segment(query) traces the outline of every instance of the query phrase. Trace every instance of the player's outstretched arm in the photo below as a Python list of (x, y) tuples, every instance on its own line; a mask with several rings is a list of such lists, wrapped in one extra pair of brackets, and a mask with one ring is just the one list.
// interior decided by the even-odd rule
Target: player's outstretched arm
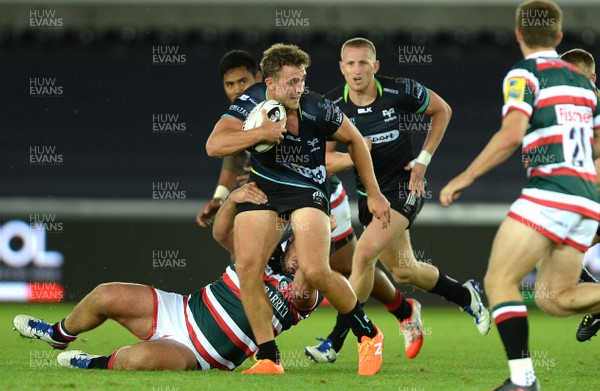
[(385, 228), (389, 225), (390, 217), (390, 204), (381, 192), (374, 173), (373, 166), (369, 150), (365, 141), (357, 129), (348, 119), (344, 114), (342, 124), (332, 136), (337, 141), (347, 144), (348, 148), (348, 152), (358, 172), (367, 192), (368, 207), (373, 216), (380, 220)]
[(437, 94), (433, 91), (429, 90), (430, 101), (426, 109), (423, 113), (427, 116), (431, 117), (431, 124), (419, 156), (408, 164), (404, 169), (408, 171), (411, 170), (411, 174), (409, 182), (409, 188), (414, 195), (419, 196), (425, 193), (424, 177), (428, 165), (433, 155), (437, 149), (444, 135), (452, 115), (452, 111), (449, 105)]
[(212, 199), (202, 207), (196, 217), (196, 221), (203, 229), (213, 223), (213, 218), (221, 206), (235, 187), (237, 183), (238, 177), (244, 175), (244, 167), (248, 164), (249, 156), (249, 152), (243, 151), (239, 153), (231, 156), (224, 157), (218, 184)]
[(525, 113), (515, 110), (511, 110), (505, 117), (502, 123), (501, 129), (495, 134), (477, 157), (469, 166), (466, 170), (450, 181), (442, 190), (440, 194), (440, 202), (442, 206), (446, 207), (459, 198), (462, 191), (470, 186), (476, 179), (502, 163), (510, 157), (515, 150), (520, 146), (526, 131), (529, 122), (529, 118)]
[(261, 113), (263, 117), (261, 126), (256, 128), (251, 131), (242, 131), (243, 122), (241, 120), (228, 115), (222, 117), (216, 124), (206, 143), (206, 150), (208, 155), (212, 157), (222, 157), (232, 155), (242, 151), (261, 142), (272, 143), (279, 143), (283, 138), (286, 130), (282, 125), (281, 121), (273, 122), (269, 120), (264, 109)]
[(232, 254), (234, 254), (233, 235), (234, 222), (236, 214), (236, 205), (240, 203), (247, 202), (253, 203), (258, 205), (268, 202), (266, 194), (259, 189), (254, 182), (244, 185), (234, 190), (219, 210), (215, 218), (215, 222), (213, 228), (213, 236), (217, 242)]

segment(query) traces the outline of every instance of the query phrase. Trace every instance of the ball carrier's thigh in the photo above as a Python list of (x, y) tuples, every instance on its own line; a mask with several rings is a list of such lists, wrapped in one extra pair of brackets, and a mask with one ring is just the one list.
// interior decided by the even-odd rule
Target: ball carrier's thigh
[(234, 229), (234, 237), (236, 261), (236, 267), (249, 268), (260, 272), (261, 277), (268, 260), (279, 242), (286, 224), (284, 220), (277, 216), (277, 212), (270, 210), (252, 210), (238, 213), (235, 218)]
[(308, 282), (322, 293), (338, 311), (343, 314), (350, 312), (356, 304), (356, 297), (347, 281), (341, 274), (332, 271), (329, 265), (329, 258), (331, 235), (330, 221), (328, 215), (322, 210), (311, 207), (303, 207), (292, 212), (290, 219), (295, 238), (299, 269), (303, 272)]

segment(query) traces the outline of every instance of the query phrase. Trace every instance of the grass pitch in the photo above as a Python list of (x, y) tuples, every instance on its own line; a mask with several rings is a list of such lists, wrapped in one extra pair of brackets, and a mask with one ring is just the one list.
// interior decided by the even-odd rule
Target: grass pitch
[[(349, 337), (335, 364), (314, 364), (303, 355), (304, 346), (316, 343), (314, 337), (328, 335), (336, 315), (331, 308), (320, 308), (309, 319), (282, 335), (277, 340), (286, 372), (285, 376), (246, 376), (238, 373), (252, 365), (251, 358), (235, 371), (149, 372), (89, 371), (67, 369), (58, 366), (56, 359), (57, 352), (44, 343), (20, 338), (12, 328), (12, 319), (16, 314), (25, 313), (54, 322), (65, 316), (72, 309), (72, 304), (47, 305), (3, 304), (0, 308), (2, 355), (0, 370), (0, 390), (48, 390), (52, 389), (166, 391), (199, 390), (279, 390), (283, 388), (294, 390), (328, 389), (333, 390), (363, 389), (408, 391), (419, 390), (488, 390), (509, 376), (502, 345), (494, 325), (488, 336), (480, 336), (469, 316), (453, 308), (423, 307), (425, 339), (421, 354), (411, 361), (404, 354), (403, 341), (395, 319), (380, 306), (366, 307), (367, 312), (385, 334), (384, 363), (379, 375), (372, 377), (358, 377), (357, 372), (357, 358), (355, 338)], [(538, 377), (544, 390), (561, 390), (590, 389), (598, 386), (596, 367), (600, 359), (600, 337), (585, 343), (576, 342), (575, 332), (581, 318), (557, 319), (530, 309), (530, 346)], [(121, 346), (138, 342), (125, 329), (112, 321), (108, 321), (98, 329), (84, 334), (70, 347), (95, 354), (109, 354)]]

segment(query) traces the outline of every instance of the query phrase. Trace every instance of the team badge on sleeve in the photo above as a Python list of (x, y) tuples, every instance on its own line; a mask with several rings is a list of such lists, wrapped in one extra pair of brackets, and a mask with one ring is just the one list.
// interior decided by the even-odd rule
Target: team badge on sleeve
[(505, 103), (510, 100), (523, 101), (525, 94), (526, 82), (525, 78), (519, 77), (508, 78), (504, 87), (504, 101)]

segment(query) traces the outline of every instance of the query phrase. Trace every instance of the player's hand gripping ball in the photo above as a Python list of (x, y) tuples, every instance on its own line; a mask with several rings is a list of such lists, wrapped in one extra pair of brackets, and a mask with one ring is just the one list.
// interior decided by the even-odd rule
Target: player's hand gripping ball
[[(267, 116), (272, 122), (283, 121), (285, 125), (286, 113), (285, 107), (276, 100), (270, 99), (262, 102), (253, 108), (244, 122), (242, 128), (246, 132), (261, 126), (263, 119), (262, 112), (263, 108), (266, 110)], [(276, 143), (271, 143), (263, 142), (257, 144), (253, 147), (255, 151), (262, 153), (271, 149)]]

